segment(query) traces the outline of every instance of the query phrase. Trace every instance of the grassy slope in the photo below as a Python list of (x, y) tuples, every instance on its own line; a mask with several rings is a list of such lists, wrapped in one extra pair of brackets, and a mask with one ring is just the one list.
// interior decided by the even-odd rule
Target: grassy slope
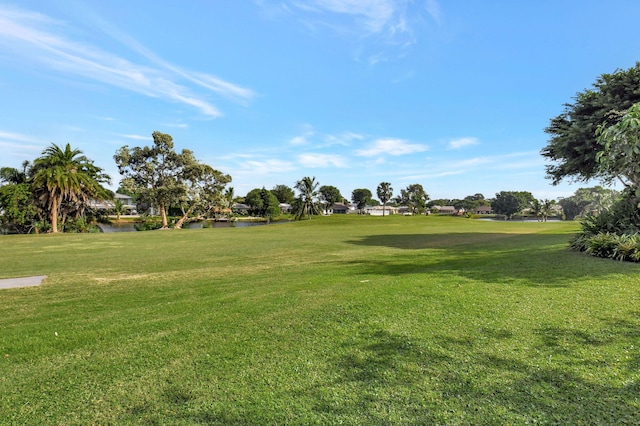
[(121, 424), (271, 423), (284, 424), (359, 424), (416, 423), (477, 424), (534, 423), (597, 424), (634, 422), (639, 408), (640, 314), (638, 307), (640, 267), (567, 252), (565, 243), (577, 225), (569, 223), (500, 223), (441, 217), (335, 217), (266, 227), (77, 235), (11, 236), (0, 237), (0, 277), (49, 275), (42, 287), (0, 291), (0, 410), (8, 423)]

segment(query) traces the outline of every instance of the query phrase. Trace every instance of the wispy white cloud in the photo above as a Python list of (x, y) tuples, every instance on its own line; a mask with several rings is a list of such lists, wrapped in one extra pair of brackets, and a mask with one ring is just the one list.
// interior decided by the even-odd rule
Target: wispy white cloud
[(391, 0), (311, 0), (313, 1), (302, 2), (294, 1), (293, 4), (302, 9), (313, 11), (327, 11), (335, 13), (350, 15), (361, 19), (364, 26), (369, 31), (373, 33), (383, 30), (390, 22), (394, 15), (395, 7), (398, 2)]
[(359, 140), (363, 140), (364, 136), (360, 134), (350, 131), (346, 131), (339, 134), (333, 135), (326, 135), (324, 138), (324, 147), (335, 146), (333, 145), (349, 146), (354, 141)]
[(348, 168), (348, 163), (345, 158), (339, 155), (332, 154), (310, 153), (306, 153), (298, 156), (298, 160), (300, 164), (306, 167), (317, 168), (335, 167), (340, 168)]
[[(418, 27), (424, 25), (428, 17), (439, 23), (442, 18), (442, 13), (437, 0), (289, 0), (287, 4), (292, 5), (287, 11), (298, 15), (300, 20), (311, 29), (322, 28), (328, 28), (332, 31), (350, 39), (363, 40), (371, 38), (376, 44), (406, 48), (416, 43), (417, 39), (416, 35)], [(367, 54), (366, 59), (371, 66), (380, 62), (388, 60), (388, 55), (379, 51), (373, 54)], [(359, 48), (355, 59), (360, 60), (362, 52)], [(342, 19), (332, 19), (337, 16)]]
[(464, 147), (475, 145), (479, 144), (479, 140), (477, 138), (473, 137), (465, 137), (456, 139), (450, 141), (448, 145), (448, 149), (460, 149)]
[(30, 136), (22, 134), (2, 131), (0, 131), (0, 139), (4, 139), (8, 140), (24, 142), (37, 142), (35, 139)]
[(442, 12), (439, 3), (435, 0), (426, 0), (425, 3), (425, 7), (430, 16), (438, 23), (441, 23), (442, 19)]
[(150, 136), (139, 135), (133, 134), (120, 134), (119, 136), (130, 139), (138, 140), (142, 140), (149, 141), (147, 140), (152, 140), (154, 139)]
[[(26, 158), (31, 160), (43, 150), (44, 144), (40, 144), (40, 141), (28, 135), (12, 132), (0, 131), (0, 150), (2, 150), (3, 155), (16, 157), (17, 158)], [(10, 164), (0, 164), (3, 166), (7, 166)]]
[(290, 162), (278, 159), (268, 159), (263, 161), (255, 160), (251, 160), (247, 161), (242, 164), (242, 172), (247, 173), (247, 172), (256, 175), (262, 175), (286, 172), (295, 170), (295, 166)]
[(427, 151), (428, 150), (428, 146), (421, 144), (413, 144), (401, 139), (379, 139), (374, 142), (372, 146), (366, 149), (358, 150), (354, 153), (358, 156), (371, 157), (381, 155), (387, 155), (398, 156)]
[(43, 147), (38, 145), (30, 145), (22, 143), (10, 142), (0, 140), (0, 147), (6, 148), (17, 149), (28, 151), (38, 151), (43, 149)]
[(156, 67), (134, 63), (124, 58), (102, 50), (91, 44), (70, 40), (65, 34), (74, 32), (61, 22), (39, 13), (7, 6), (0, 5), (0, 49), (10, 52), (28, 63), (37, 63), (63, 74), (70, 74), (142, 94), (188, 105), (197, 109), (206, 116), (219, 117), (222, 113), (202, 95), (197, 93), (182, 83), (188, 82), (222, 96), (244, 103), (253, 98), (254, 93), (250, 90), (225, 81), (212, 75), (184, 70), (163, 60), (133, 39), (101, 21), (101, 27), (111, 36), (139, 54), (152, 63)]

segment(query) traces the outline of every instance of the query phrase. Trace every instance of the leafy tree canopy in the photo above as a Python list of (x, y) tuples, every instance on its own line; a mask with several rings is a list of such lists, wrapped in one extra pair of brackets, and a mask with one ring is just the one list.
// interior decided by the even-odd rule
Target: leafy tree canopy
[(320, 199), (324, 202), (324, 207), (326, 211), (332, 210), (335, 203), (341, 202), (344, 198), (337, 187), (329, 185), (324, 185), (319, 188)]
[(554, 163), (546, 166), (547, 175), (556, 185), (565, 178), (583, 182), (593, 178), (602, 178), (606, 180), (617, 178), (615, 165), (607, 161), (597, 161), (597, 154), (603, 150), (603, 144), (598, 141), (596, 132), (599, 126), (608, 127), (618, 122), (624, 112), (640, 101), (640, 62), (628, 70), (618, 70), (611, 74), (604, 74), (598, 77), (592, 88), (578, 93), (573, 103), (565, 104), (565, 109), (559, 116), (552, 118), (545, 131), (550, 137), (547, 145), (540, 153)]
[(293, 189), (286, 185), (279, 184), (275, 186), (271, 189), (271, 193), (275, 195), (279, 202), (279, 203), (283, 203), (292, 204), (295, 198), (295, 193)]
[(532, 204), (534, 200), (533, 196), (530, 192), (522, 191), (502, 191), (496, 194), (496, 196), (491, 205), (494, 212), (505, 215), (510, 218), (515, 214), (521, 211)]
[(618, 178), (623, 184), (636, 190), (636, 196), (640, 196), (640, 103), (636, 103), (624, 113), (620, 121), (609, 126), (602, 124), (597, 131), (597, 139), (602, 147), (601, 151), (597, 154), (596, 159), (607, 175)]
[(566, 220), (572, 220), (578, 217), (583, 217), (588, 214), (592, 214), (600, 212), (611, 207), (621, 196), (620, 192), (612, 189), (597, 186), (589, 188), (580, 188), (574, 192), (572, 196), (563, 198), (558, 201), (563, 210)]
[(265, 217), (269, 219), (276, 218), (280, 215), (281, 211), (279, 204), (280, 203), (276, 196), (271, 191), (266, 189), (264, 188), (256, 188), (250, 191), (246, 196), (244, 201), (250, 208), (250, 213), (254, 216)]
[(187, 189), (183, 182), (189, 166), (195, 161), (192, 152), (188, 150), (184, 150), (180, 153), (175, 152), (173, 140), (170, 135), (155, 131), (153, 131), (153, 146), (137, 147), (122, 146), (113, 157), (123, 178), (123, 185), (133, 192), (139, 194), (143, 199), (148, 200), (159, 209), (163, 229), (168, 228), (167, 211), (172, 204), (178, 204), (186, 195)]
[(359, 188), (352, 191), (352, 202), (356, 204), (358, 209), (361, 213), (365, 206), (370, 202), (372, 198), (372, 194), (370, 190), (365, 188)]
[(399, 204), (408, 206), (412, 214), (422, 214), (425, 212), (427, 203), (429, 199), (429, 195), (425, 191), (421, 184), (410, 184), (405, 189), (401, 189), (400, 194), (397, 198), (398, 205)]

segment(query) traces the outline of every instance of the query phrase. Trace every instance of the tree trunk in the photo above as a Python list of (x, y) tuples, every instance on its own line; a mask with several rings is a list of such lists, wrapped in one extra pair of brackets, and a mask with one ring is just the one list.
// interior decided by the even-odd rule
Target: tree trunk
[(179, 229), (181, 229), (185, 221), (192, 212), (194, 209), (192, 205), (187, 211), (183, 213), (183, 215), (176, 223), (174, 227), (174, 228)]
[(168, 224), (166, 212), (164, 203), (160, 203), (159, 207), (162, 223), (162, 228), (160, 229), (168, 229)]
[(50, 217), (52, 229), (51, 233), (58, 233), (57, 221), (58, 217), (57, 212), (58, 214), (58, 201), (57, 199), (54, 195), (52, 198), (52, 204), (51, 208)]

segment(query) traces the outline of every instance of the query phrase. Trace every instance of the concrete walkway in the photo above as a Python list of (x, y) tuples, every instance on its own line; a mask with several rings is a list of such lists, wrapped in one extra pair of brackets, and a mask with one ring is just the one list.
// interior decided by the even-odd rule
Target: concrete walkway
[(4, 289), (24, 287), (39, 286), (46, 277), (47, 276), (35, 276), (31, 277), (16, 278), (6, 279), (0, 279), (0, 289)]

